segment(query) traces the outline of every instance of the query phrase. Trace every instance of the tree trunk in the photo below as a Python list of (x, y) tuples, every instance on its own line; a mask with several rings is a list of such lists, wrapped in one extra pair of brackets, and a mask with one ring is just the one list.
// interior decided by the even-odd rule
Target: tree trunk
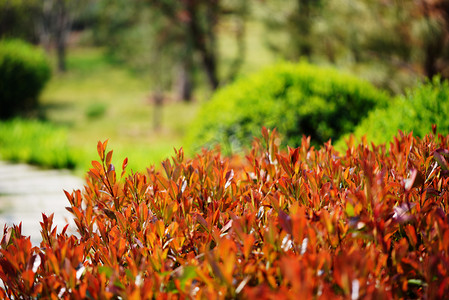
[(210, 86), (213, 91), (217, 89), (219, 84), (217, 73), (216, 60), (214, 56), (209, 53), (202, 52), (203, 68), (204, 66), (205, 70)]
[(51, 47), (51, 38), (53, 23), (53, 18), (54, 20), (53, 13), (52, 14), (54, 4), (52, 0), (44, 0), (42, 6), (41, 18), (39, 24), (39, 38), (40, 42), (43, 46), (47, 53), (50, 53)]
[(153, 130), (158, 132), (161, 128), (162, 120), (162, 112), (164, 96), (162, 91), (158, 88), (153, 92), (153, 94), (152, 98), (154, 106), (153, 115)]
[(66, 51), (67, 41), (70, 30), (71, 24), (68, 9), (66, 5), (65, 0), (57, 0), (56, 4), (55, 13), (55, 26), (54, 30), (55, 34), (55, 40), (57, 51), (58, 71), (62, 72), (66, 72)]
[(215, 51), (215, 25), (218, 17), (216, 13), (217, 5), (216, 1), (212, 1), (209, 4), (207, 16), (207, 29), (202, 30), (200, 23), (201, 21), (198, 16), (197, 12), (198, 8), (194, 2), (188, 2), (187, 9), (190, 18), (188, 22), (190, 39), (192, 40), (193, 48), (199, 52), (206, 75), (212, 90), (216, 90), (219, 84), (217, 73), (217, 64)]
[(246, 43), (245, 39), (246, 35), (246, 23), (249, 9), (247, 1), (243, 1), (239, 4), (241, 5), (236, 12), (237, 17), (235, 20), (235, 39), (237, 46), (237, 52), (230, 66), (229, 70), (228, 75), (223, 81), (227, 82), (233, 81), (239, 72), (245, 60), (246, 56)]
[(439, 73), (440, 71), (437, 65), (438, 59), (440, 59), (442, 55), (441, 56), (444, 43), (444, 38), (442, 34), (438, 35), (440, 36), (435, 36), (433, 40), (429, 41), (424, 50), (425, 54), (424, 68), (425, 74), (429, 78), (431, 78)]
[(188, 102), (192, 100), (193, 89), (192, 74), (192, 65), (189, 57), (184, 57), (180, 64), (176, 68), (175, 72), (175, 77), (174, 92), (176, 101), (184, 101)]
[(310, 40), (310, 38), (313, 22), (312, 11), (313, 7), (312, 6), (317, 4), (309, 0), (297, 0), (298, 11), (295, 15), (295, 19), (290, 21), (297, 26), (299, 38), (297, 41), (297, 45), (299, 52), (299, 57), (304, 56), (310, 59), (311, 55), (312, 57), (313, 46)]
[[(424, 47), (424, 68), (425, 74), (429, 79), (440, 73), (444, 73), (444, 69), (445, 47), (449, 38), (449, 33), (448, 29), (449, 21), (449, 17), (448, 13), (449, 7), (449, 1), (445, 0), (435, 1), (421, 1), (421, 12), (430, 29), (430, 34), (428, 34), (427, 41)], [(432, 27), (432, 21), (437, 21), (438, 27)]]
[(58, 71), (60, 72), (64, 72), (67, 70), (66, 65), (66, 42), (61, 39), (59, 39), (55, 42), (57, 42), (57, 53)]

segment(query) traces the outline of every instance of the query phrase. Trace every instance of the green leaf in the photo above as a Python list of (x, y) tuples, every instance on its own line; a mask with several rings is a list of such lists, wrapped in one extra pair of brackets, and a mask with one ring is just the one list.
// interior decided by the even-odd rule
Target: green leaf
[(193, 279), (197, 277), (196, 268), (197, 267), (191, 266), (187, 266), (183, 268), (183, 271), (181, 277), (180, 275), (181, 288), (184, 290), (186, 284), (188, 280)]
[(409, 279), (408, 282), (408, 284), (421, 286), (425, 286), (428, 284), (420, 279)]
[(109, 279), (114, 272), (113, 268), (105, 266), (99, 266), (98, 268), (98, 272), (101, 274), (105, 274), (108, 279)]
[(355, 216), (354, 207), (351, 203), (347, 202), (346, 205), (346, 213), (348, 217), (353, 217)]

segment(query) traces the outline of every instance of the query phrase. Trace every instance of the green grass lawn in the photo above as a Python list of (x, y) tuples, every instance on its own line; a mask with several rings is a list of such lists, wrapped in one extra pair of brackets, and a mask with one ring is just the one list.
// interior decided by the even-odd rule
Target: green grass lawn
[(68, 58), (68, 71), (64, 74), (56, 74), (45, 89), (41, 97), (42, 113), (51, 123), (67, 128), (69, 144), (72, 148), (80, 149), (80, 156), (84, 157), (86, 162), (81, 171), (89, 167), (90, 161), (97, 158), (96, 153), (96, 145), (98, 141), (109, 139), (109, 148), (114, 150), (116, 160), (120, 161), (128, 157), (130, 167), (137, 171), (145, 168), (160, 161), (173, 153), (173, 147), (181, 147), (184, 133), (199, 106), (198, 102), (189, 104), (177, 102), (167, 103), (162, 109), (162, 125), (159, 131), (153, 130), (153, 106), (149, 100), (150, 93), (148, 80), (143, 76), (133, 72), (125, 67), (111, 62), (101, 49), (89, 48), (75, 48), (70, 50)]

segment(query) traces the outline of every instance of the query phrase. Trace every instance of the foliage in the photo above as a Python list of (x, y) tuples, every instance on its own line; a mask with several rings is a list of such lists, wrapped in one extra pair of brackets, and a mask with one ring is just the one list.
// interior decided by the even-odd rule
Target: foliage
[(449, 114), (449, 82), (446, 80), (442, 81), (439, 77), (435, 77), (431, 80), (429, 80), (425, 83), (421, 83), (416, 87), (407, 91), (406, 95), (398, 97), (392, 101), (388, 107), (376, 109), (369, 113), (368, 117), (357, 126), (354, 133), (358, 139), (365, 135), (368, 140), (377, 143), (382, 143), (391, 141), (398, 129), (407, 132), (412, 132), (416, 136), (423, 137), (432, 130), (432, 125), (437, 124), (439, 132), (443, 134), (449, 134), (449, 121), (447, 117)]
[(43, 52), (24, 42), (19, 40), (0, 40), (0, 119), (8, 118), (27, 111), (36, 107), (39, 94), (50, 77), (51, 71), (49, 64)]
[(276, 135), (262, 129), (262, 140), (256, 142), (246, 157), (223, 158), (218, 152), (204, 151), (193, 159), (185, 159), (181, 148), (171, 160), (163, 161), (161, 170), (149, 169), (147, 174), (137, 173), (126, 175), (126, 158), (120, 172), (111, 164), (112, 152), (106, 152), (107, 142), (97, 144), (100, 161), (93, 161), (84, 191), (66, 192), (79, 235), (68, 235), (66, 227), (60, 232), (52, 225), (53, 216), (43, 216), (41, 247), (33, 247), (29, 238), (22, 236), (20, 226), (5, 227), (0, 250), (0, 277), (5, 285), (0, 290), (1, 297), (28, 298), (148, 299), (173, 297), (204, 299), (244, 298), (249, 299), (294, 297), (299, 294), (306, 298), (393, 298), (432, 299), (444, 297), (448, 292), (449, 240), (448, 203), (449, 137), (429, 135), (421, 139), (400, 133), (388, 149), (384, 144), (370, 149), (364, 142), (359, 145), (350, 144), (346, 154), (338, 154), (328, 142), (319, 151), (310, 146), (309, 139), (303, 138), (301, 147), (281, 152)]
[(42, 12), (39, 25), (40, 37), (40, 41), (47, 50), (53, 45), (55, 45), (57, 57), (57, 67), (59, 72), (66, 72), (66, 55), (69, 37), (72, 27), (73, 20), (78, 13), (86, 8), (84, 8), (86, 0), (42, 0), (40, 4), (40, 8)]
[(342, 134), (352, 131), (354, 127), (369, 111), (377, 105), (385, 105), (388, 100), (388, 96), (375, 88), (367, 82), (329, 68), (321, 68), (304, 63), (297, 64), (283, 63), (266, 69), (252, 76), (239, 80), (217, 92), (210, 101), (203, 106), (190, 130), (190, 143), (195, 147), (217, 143), (221, 143), (227, 152), (232, 152), (250, 144), (252, 137), (258, 133), (261, 126), (276, 127), (282, 136), (286, 144), (293, 146), (299, 145), (302, 135), (311, 136), (313, 143), (320, 144), (332, 139), (338, 139)]
[(321, 0), (317, 1), (301, 0), (282, 1), (278, 0), (266, 0), (258, 4), (258, 17), (266, 26), (265, 38), (269, 47), (277, 53), (288, 59), (304, 56), (313, 61), (326, 61), (350, 69), (379, 86), (387, 88), (395, 93), (402, 93), (405, 87), (411, 86), (421, 75), (430, 78), (439, 73), (445, 78), (449, 77), (448, 70), (449, 29), (448, 0), (396, 1), (343, 0)]
[(68, 144), (67, 133), (64, 129), (58, 128), (53, 125), (41, 121), (13, 119), (13, 120), (0, 122), (0, 159), (17, 162), (24, 162), (38, 165), (50, 168), (74, 168), (77, 160), (75, 152), (69, 148)]
[[(256, 15), (259, 15), (266, 28), (266, 34), (264, 37), (269, 48), (287, 59), (298, 60), (301, 56), (310, 58), (317, 51), (316, 38), (317, 32), (315, 28), (323, 12), (324, 5), (330, 1), (322, 0), (315, 1), (303, 0), (286, 1), (278, 0), (272, 0), (259, 3), (259, 9)], [(281, 36), (289, 40), (288, 47), (286, 43), (279, 43)]]
[(40, 14), (41, 9), (38, 0), (0, 0), (0, 38), (18, 38), (33, 42), (38, 40), (36, 27)]
[(0, 38), (19, 38), (34, 43), (39, 43), (49, 52), (53, 46), (56, 50), (58, 71), (66, 71), (66, 64), (65, 62), (69, 36), (73, 26), (73, 21), (77, 21), (78, 26), (83, 23), (82, 17), (88, 13), (88, 3), (95, 2), (91, 0), (0, 0)]
[[(204, 0), (192, 1), (154, 0), (148, 1), (100, 0), (98, 7), (99, 21), (95, 30), (95, 35), (99, 43), (106, 46), (115, 56), (150, 75), (152, 88), (157, 92), (165, 92), (174, 87), (175, 98), (179, 100), (191, 100), (193, 91), (199, 81), (204, 82), (213, 90), (217, 88), (219, 83), (236, 75), (243, 61), (244, 53), (244, 20), (247, 14), (247, 0), (241, 1), (212, 1)], [(223, 30), (225, 22), (232, 23), (235, 33), (235, 44), (237, 44), (237, 53), (229, 65), (227, 76), (220, 76), (221, 59), (218, 46), (219, 30)]]

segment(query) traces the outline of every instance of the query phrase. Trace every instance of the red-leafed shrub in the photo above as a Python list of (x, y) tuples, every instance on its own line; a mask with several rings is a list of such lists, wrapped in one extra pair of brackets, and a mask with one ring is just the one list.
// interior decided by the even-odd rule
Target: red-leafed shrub
[(99, 162), (94, 161), (84, 191), (78, 190), (67, 194), (79, 235), (69, 236), (64, 228), (60, 233), (52, 226), (52, 217), (43, 216), (41, 247), (33, 247), (29, 238), (22, 236), (20, 226), (5, 228), (0, 251), (0, 277), (4, 284), (0, 296), (13, 298), (78, 299), (165, 299), (174, 297), (203, 299), (232, 298), (255, 299), (295, 299), (299, 295), (304, 299), (336, 299), (340, 298), (389, 299), (393, 298), (430, 299), (443, 298), (449, 294), (449, 218), (448, 213), (449, 137), (428, 135), (423, 140), (402, 133), (388, 146), (349, 145), (345, 154), (338, 154), (329, 143), (316, 151), (304, 137), (300, 148), (280, 151), (276, 135), (263, 129), (263, 139), (254, 143), (252, 150), (246, 157), (223, 158), (218, 151), (204, 151), (192, 160), (184, 158), (182, 149), (170, 160), (163, 161), (161, 170), (150, 168), (146, 174), (125, 175), (126, 159), (120, 175), (111, 163), (112, 152), (106, 152), (106, 143), (98, 143)]

